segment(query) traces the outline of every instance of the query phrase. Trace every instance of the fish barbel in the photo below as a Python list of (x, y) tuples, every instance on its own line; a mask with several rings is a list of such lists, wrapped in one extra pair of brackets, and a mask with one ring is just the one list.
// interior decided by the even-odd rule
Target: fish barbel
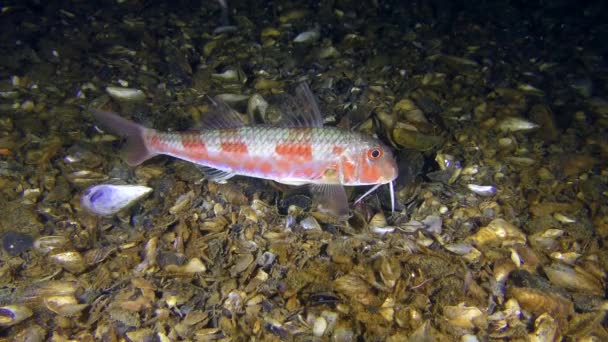
[(164, 132), (142, 126), (112, 113), (94, 109), (92, 113), (104, 129), (127, 138), (126, 160), (129, 165), (135, 166), (154, 156), (161, 154), (168, 155), (203, 166), (208, 180), (222, 182), (236, 175), (240, 175), (271, 180), (285, 184), (298, 185), (310, 184), (313, 193), (336, 205), (337, 211), (348, 212), (347, 198), (343, 186), (375, 185), (372, 189), (359, 198), (356, 203), (383, 184), (389, 184), (391, 192), (391, 204), (394, 211), (394, 194), (392, 182), (397, 176), (397, 166), (391, 150), (377, 139), (360, 133), (333, 127), (324, 127), (321, 115), (313, 95), (305, 83), (296, 87), (296, 97), (288, 97), (287, 105), (281, 110), (286, 120), (279, 126), (255, 125), (246, 126), (239, 115), (218, 99), (213, 100), (217, 110), (202, 121), (204, 129), (190, 132)]

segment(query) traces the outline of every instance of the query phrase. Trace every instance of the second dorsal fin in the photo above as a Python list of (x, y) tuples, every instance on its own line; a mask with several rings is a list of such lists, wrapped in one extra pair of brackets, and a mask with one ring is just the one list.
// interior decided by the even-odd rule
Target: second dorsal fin
[(200, 122), (200, 128), (205, 129), (211, 129), (234, 128), (241, 127), (245, 125), (243, 120), (239, 113), (234, 110), (218, 97), (210, 98), (212, 106), (212, 110), (202, 115)]

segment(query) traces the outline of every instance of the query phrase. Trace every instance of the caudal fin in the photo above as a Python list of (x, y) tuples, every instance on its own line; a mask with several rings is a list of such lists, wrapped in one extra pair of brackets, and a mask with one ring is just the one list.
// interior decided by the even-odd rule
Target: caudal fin
[(125, 119), (114, 113), (96, 109), (92, 109), (91, 112), (96, 119), (104, 129), (111, 133), (125, 137), (128, 140), (125, 148), (125, 158), (127, 163), (131, 166), (135, 166), (156, 155), (147, 148), (144, 138), (144, 133), (148, 129), (129, 120)]

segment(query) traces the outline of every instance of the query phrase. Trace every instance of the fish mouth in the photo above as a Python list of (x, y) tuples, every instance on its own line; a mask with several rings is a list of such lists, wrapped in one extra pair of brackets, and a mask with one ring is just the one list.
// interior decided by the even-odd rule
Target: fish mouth
[(380, 177), (379, 182), (377, 183), (383, 184), (392, 183), (395, 179), (396, 181), (397, 176), (398, 176), (397, 172), (394, 172), (393, 174), (387, 177)]

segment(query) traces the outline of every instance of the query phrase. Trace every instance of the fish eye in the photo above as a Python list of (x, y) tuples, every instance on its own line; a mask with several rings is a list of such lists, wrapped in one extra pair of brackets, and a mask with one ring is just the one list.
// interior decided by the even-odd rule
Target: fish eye
[(380, 149), (376, 148), (372, 148), (367, 151), (368, 158), (372, 160), (375, 160), (379, 158), (383, 155), (383, 151)]

